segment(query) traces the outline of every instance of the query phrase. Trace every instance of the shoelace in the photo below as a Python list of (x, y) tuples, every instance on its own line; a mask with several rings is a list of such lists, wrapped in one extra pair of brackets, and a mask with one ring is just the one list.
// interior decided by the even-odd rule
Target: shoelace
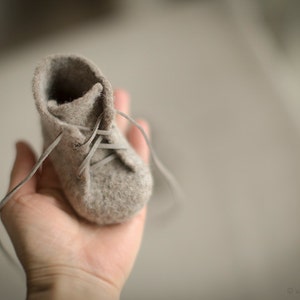
[[(172, 173), (162, 164), (155, 152), (143, 128), (132, 118), (123, 112), (116, 110), (116, 113), (127, 119), (130, 123), (137, 127), (142, 134), (148, 146), (154, 163), (163, 175), (167, 181), (175, 195), (179, 199), (183, 199), (184, 194)], [(104, 137), (110, 135), (111, 131), (98, 129), (101, 123), (101, 115), (97, 120), (97, 121), (90, 137), (83, 145), (92, 144), (94, 139), (96, 138), (96, 140), (85, 158), (78, 169), (77, 176), (80, 176), (89, 163), (94, 154), (98, 148), (107, 149), (127, 149), (121, 145), (101, 143)], [(60, 142), (63, 136), (63, 132), (61, 132), (42, 154), (28, 175), (3, 198), (0, 202), (0, 212), (5, 205), (19, 189), (31, 179), (46, 159)], [(4, 246), (0, 239), (0, 249), (4, 255), (8, 260), (17, 270), (22, 271), (22, 269)], [(93, 166), (105, 165), (117, 157), (117, 156), (114, 152), (103, 159), (93, 164)], [(91, 131), (90, 128), (82, 126), (76, 126), (83, 131)]]
[[(103, 149), (116, 150), (127, 149), (124, 146), (116, 144), (101, 143), (104, 137), (110, 135), (112, 131), (106, 130), (100, 130), (99, 127), (101, 123), (102, 116), (100, 115), (96, 122), (91, 135), (84, 144), (78, 146), (89, 145), (93, 144), (87, 155), (82, 162), (77, 172), (77, 176), (80, 176), (85, 169), (90, 163), (91, 159), (97, 150), (98, 149)], [(132, 124), (137, 127), (143, 136), (150, 151), (154, 163), (166, 179), (172, 190), (177, 198), (183, 198), (183, 193), (177, 181), (170, 171), (162, 164), (155, 152), (143, 128), (132, 118), (126, 114), (116, 109), (116, 113), (128, 120)], [(28, 175), (10, 191), (6, 195), (0, 202), (0, 212), (7, 202), (12, 198), (14, 194), (24, 186), (34, 175), (46, 159), (59, 144), (63, 136), (63, 132), (61, 132), (41, 155)], [(114, 152), (103, 159), (93, 164), (92, 166), (102, 166), (108, 163), (117, 157), (117, 156)], [(77, 126), (80, 130), (87, 131), (91, 131), (90, 128), (82, 126)]]

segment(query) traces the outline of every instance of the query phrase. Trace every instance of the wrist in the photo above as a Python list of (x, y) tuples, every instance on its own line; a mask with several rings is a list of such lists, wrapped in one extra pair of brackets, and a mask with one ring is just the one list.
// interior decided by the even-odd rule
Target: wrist
[(53, 300), (68, 299), (77, 300), (86, 299), (95, 300), (93, 299), (102, 300), (117, 300), (120, 296), (120, 292), (117, 287), (93, 275), (81, 270), (70, 268), (53, 268), (50, 270), (36, 270), (29, 276), (27, 286), (28, 289), (27, 294), (27, 300), (36, 300), (40, 299), (47, 300)]

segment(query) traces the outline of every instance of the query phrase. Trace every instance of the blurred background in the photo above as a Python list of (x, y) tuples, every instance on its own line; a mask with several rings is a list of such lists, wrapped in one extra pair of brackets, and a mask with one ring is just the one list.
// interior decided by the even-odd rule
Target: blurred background
[[(300, 2), (296, 0), (151, 0), (125, 0), (121, 1), (79, 0), (42, 1), (0, 0), (0, 103), (1, 171), (0, 189), (2, 196), (6, 193), (8, 179), (14, 156), (14, 143), (21, 138), (31, 142), (39, 154), (42, 144), (38, 117), (31, 94), (31, 82), (33, 71), (38, 61), (46, 55), (56, 53), (78, 53), (86, 56), (97, 64), (115, 87), (125, 87), (132, 95), (132, 116), (147, 118), (151, 124), (154, 146), (161, 159), (177, 177), (187, 195), (176, 214), (171, 209), (162, 215), (174, 200), (164, 180), (156, 174), (156, 189), (149, 208), (149, 215), (143, 245), (133, 272), (122, 294), (122, 299), (192, 300), (197, 299), (215, 300), (238, 299), (300, 299), (300, 103)], [(23, 274), (19, 274), (0, 253), (0, 299), (25, 299), (25, 283)], [(9, 240), (1, 223), (0, 235), (6, 246), (13, 253)]]

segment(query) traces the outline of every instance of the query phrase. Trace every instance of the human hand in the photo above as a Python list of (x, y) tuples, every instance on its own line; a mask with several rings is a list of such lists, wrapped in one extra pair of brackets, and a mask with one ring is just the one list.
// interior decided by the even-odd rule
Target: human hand
[[(14, 246), (17, 255), (26, 273), (28, 299), (83, 299), (118, 299), (123, 286), (131, 270), (140, 246), (145, 220), (146, 208), (128, 222), (121, 224), (106, 226), (101, 226), (90, 223), (77, 216), (66, 199), (51, 161), (47, 159), (43, 165), (41, 172), (35, 174), (33, 178), (21, 188), (5, 206), (1, 213), (1, 218)], [(36, 161), (35, 155), (29, 145), (20, 141), (17, 145), (17, 153), (13, 169), (11, 174), (10, 189), (20, 182), (30, 171)], [(142, 135), (136, 127), (129, 126), (127, 121), (120, 116), (116, 116), (118, 125), (138, 154), (148, 163), (149, 151)], [(117, 90), (115, 94), (115, 105), (118, 110), (128, 113), (129, 107), (129, 96), (124, 90)], [(148, 124), (144, 121), (138, 121), (145, 131), (149, 132)]]

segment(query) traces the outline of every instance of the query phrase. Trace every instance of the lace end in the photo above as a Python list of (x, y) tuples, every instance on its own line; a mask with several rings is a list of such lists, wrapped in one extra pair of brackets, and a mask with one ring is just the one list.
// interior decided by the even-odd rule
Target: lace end
[(7, 193), (5, 197), (1, 200), (0, 201), (0, 211), (2, 210), (5, 205), (28, 181), (33, 177), (44, 161), (51, 153), (53, 151), (60, 141), (62, 137), (63, 133), (61, 132), (55, 139), (48, 147), (40, 157), (28, 175), (18, 184), (10, 191)]
[(166, 180), (170, 187), (175, 197), (181, 201), (185, 198), (185, 195), (183, 190), (177, 180), (174, 176), (164, 165), (160, 160), (157, 155), (146, 133), (140, 124), (139, 124), (132, 118), (126, 114), (116, 109), (116, 113), (120, 115), (126, 119), (135, 126), (137, 127), (143, 136), (149, 149), (154, 163), (157, 168)]

